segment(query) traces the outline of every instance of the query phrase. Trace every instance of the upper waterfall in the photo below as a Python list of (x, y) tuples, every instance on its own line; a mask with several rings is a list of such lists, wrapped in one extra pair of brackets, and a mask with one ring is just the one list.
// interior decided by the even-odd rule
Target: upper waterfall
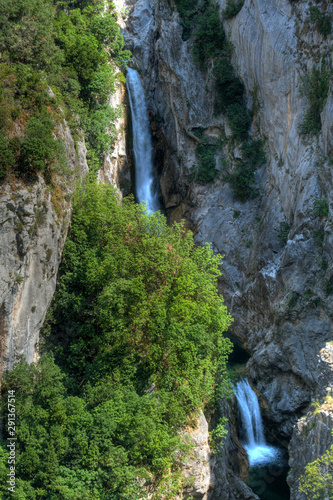
[(139, 203), (146, 202), (148, 211), (153, 212), (159, 209), (158, 194), (153, 192), (153, 173), (152, 150), (152, 144), (150, 128), (144, 91), (139, 74), (135, 69), (128, 68), (127, 72), (126, 83), (128, 91), (131, 111), (133, 136), (133, 146), (135, 161), (136, 191), (137, 198)]
[(277, 448), (267, 444), (264, 435), (264, 431), (258, 399), (255, 393), (246, 379), (243, 379), (237, 383), (234, 391), (238, 404), (241, 420), (242, 429), (244, 433), (244, 441), (243, 445), (248, 454), (250, 465), (256, 465), (274, 461), (279, 458), (280, 453)]

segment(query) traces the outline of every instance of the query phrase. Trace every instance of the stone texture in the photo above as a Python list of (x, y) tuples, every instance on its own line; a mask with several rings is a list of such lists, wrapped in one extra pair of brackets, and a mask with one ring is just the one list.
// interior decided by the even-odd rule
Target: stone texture
[(127, 123), (127, 96), (124, 83), (116, 80), (115, 87), (115, 92), (109, 97), (109, 105), (113, 108), (120, 109), (120, 116), (114, 123), (116, 138), (111, 152), (106, 155), (101, 168), (98, 173), (98, 181), (101, 183), (108, 183), (113, 185), (124, 195), (129, 193), (131, 189), (131, 176), (130, 167), (127, 154), (126, 133)]
[(210, 463), (211, 455), (208, 442), (209, 438), (208, 425), (207, 421), (203, 413), (201, 412), (198, 418), (197, 427), (185, 434), (185, 438), (194, 442), (194, 448), (187, 462), (182, 465), (183, 474), (187, 483), (187, 485), (180, 496), (176, 496), (176, 500), (184, 498), (185, 499), (191, 497), (195, 499), (207, 500), (207, 492), (212, 484), (212, 480), (210, 468)]
[(0, 200), (0, 238), (1, 242), (0, 265), (0, 372), (11, 369), (22, 354), (29, 363), (37, 360), (39, 333), (56, 286), (56, 278), (63, 248), (70, 220), (71, 210), (70, 198), (76, 182), (80, 181), (87, 172), (88, 168), (85, 156), (86, 150), (83, 138), (75, 145), (67, 123), (58, 124), (57, 136), (64, 141), (70, 173), (57, 179), (57, 188), (52, 193), (41, 176), (33, 185), (14, 178), (5, 180), (1, 187)]
[(288, 477), (288, 481), (291, 491), (291, 500), (308, 500), (308, 496), (298, 490), (299, 481), (300, 477), (304, 472), (306, 465), (312, 462), (325, 453), (333, 443), (332, 433), (333, 423), (333, 407), (323, 406), (316, 415), (310, 413), (299, 420), (296, 425), (290, 445), (291, 450), (289, 464), (291, 469)]

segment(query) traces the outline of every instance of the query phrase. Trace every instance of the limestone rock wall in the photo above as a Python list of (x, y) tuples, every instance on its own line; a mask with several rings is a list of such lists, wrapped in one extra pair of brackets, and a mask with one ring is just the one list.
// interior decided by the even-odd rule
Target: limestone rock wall
[(0, 372), (11, 369), (20, 356), (24, 355), (29, 363), (37, 360), (39, 333), (54, 292), (61, 255), (70, 220), (71, 206), (70, 197), (75, 185), (88, 172), (85, 143), (83, 139), (75, 145), (68, 126), (65, 122), (58, 127), (57, 134), (65, 143), (70, 172), (66, 177), (57, 178), (57, 187), (51, 190), (41, 176), (36, 183), (26, 183), (14, 178), (8, 179), (1, 185), (0, 200), (0, 238), (1, 242), (0, 265), (0, 357), (1, 363)]
[(324, 404), (315, 415), (311, 413), (301, 418), (297, 423), (290, 445), (291, 451), (289, 464), (291, 468), (288, 478), (288, 482), (291, 490), (291, 500), (308, 500), (308, 496), (304, 493), (300, 492), (298, 488), (300, 476), (304, 473), (305, 468), (307, 464), (311, 463), (324, 454), (330, 447), (333, 443), (332, 433), (333, 423), (333, 407)]

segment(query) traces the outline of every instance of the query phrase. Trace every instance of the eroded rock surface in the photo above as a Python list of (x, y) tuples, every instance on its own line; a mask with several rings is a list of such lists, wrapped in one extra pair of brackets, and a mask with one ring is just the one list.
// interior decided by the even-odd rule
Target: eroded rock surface
[[(237, 202), (222, 175), (214, 184), (202, 186), (189, 181), (190, 168), (196, 163), (195, 150), (199, 141), (194, 134), (196, 128), (202, 128), (207, 138), (231, 134), (223, 116), (213, 117), (214, 90), (211, 69), (203, 73), (195, 64), (192, 57), (192, 39), (184, 42), (178, 14), (173, 1), (153, 0), (127, 0), (124, 5), (131, 10), (124, 32), (128, 47), (133, 51), (133, 64), (141, 73), (154, 126), (158, 125), (168, 147), (164, 154), (158, 156), (158, 168), (161, 173), (160, 188), (170, 220), (184, 218), (195, 233), (198, 243), (211, 242), (214, 249), (224, 255), (223, 276), (219, 286), (234, 319), (233, 332), (244, 344), (252, 356), (248, 366), (248, 375), (261, 394), (266, 417), (274, 424), (274, 431), (281, 438), (290, 439), (300, 414), (305, 411), (313, 398), (323, 397), (333, 375), (327, 366), (320, 362), (320, 352), (333, 337), (333, 259), (332, 204), (327, 216), (315, 215), (314, 202), (320, 199), (333, 200), (332, 163), (333, 146), (332, 109), (333, 98), (331, 89), (321, 115), (322, 132), (315, 136), (300, 136), (299, 131), (307, 104), (306, 99), (301, 93), (302, 79), (324, 57), (332, 59), (332, 38), (322, 36), (309, 22), (309, 2), (290, 2), (286, 0), (245, 0), (244, 6), (235, 18), (225, 23), (225, 29), (234, 45), (233, 63), (245, 85), (248, 107), (256, 106), (251, 131), (265, 139), (268, 161), (256, 174), (258, 197), (245, 203)], [(324, 1), (323, 6), (332, 14), (332, 5)], [(219, 0), (220, 9), (224, 9), (225, 1)], [(294, 444), (292, 440), (290, 451), (293, 455)], [(217, 158), (217, 168), (223, 169)]]
[(25, 183), (17, 179), (10, 179), (2, 183), (0, 197), (0, 236), (1, 242), (0, 265), (0, 346), (1, 372), (11, 369), (22, 354), (29, 363), (37, 360), (39, 333), (55, 290), (57, 274), (70, 220), (71, 210), (71, 196), (75, 183), (80, 181), (87, 172), (86, 151), (84, 140), (77, 142), (76, 149), (68, 126), (65, 122), (58, 127), (57, 134), (64, 141), (70, 172), (64, 177), (57, 178), (57, 188), (50, 189), (41, 176), (36, 183)]

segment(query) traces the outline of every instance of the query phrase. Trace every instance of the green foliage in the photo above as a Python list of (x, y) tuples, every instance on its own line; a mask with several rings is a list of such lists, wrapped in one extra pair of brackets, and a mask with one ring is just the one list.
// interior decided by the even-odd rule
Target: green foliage
[(290, 231), (290, 227), (288, 223), (286, 222), (281, 222), (280, 224), (280, 228), (278, 234), (278, 238), (282, 246), (283, 244), (283, 246), (287, 243), (288, 239), (288, 236)]
[(211, 431), (210, 436), (210, 445), (213, 452), (217, 451), (218, 448), (223, 446), (225, 440), (228, 433), (228, 432), (226, 428), (226, 424), (228, 423), (228, 419), (225, 417), (221, 417), (214, 429)]
[(215, 82), (215, 90), (216, 94), (215, 105), (215, 113), (226, 113), (230, 105), (235, 104), (243, 105), (243, 112), (246, 117), (247, 111), (245, 106), (243, 97), (245, 88), (243, 82), (238, 78), (234, 76), (234, 72), (232, 64), (226, 57), (216, 59), (214, 65), (213, 74)]
[(12, 118), (15, 117), (16, 113), (14, 102), (14, 89), (16, 82), (16, 76), (11, 66), (7, 63), (0, 63), (0, 131), (6, 131), (10, 126)]
[(313, 215), (317, 217), (327, 217), (329, 213), (329, 207), (328, 202), (325, 198), (321, 198), (319, 199), (315, 199), (313, 205)]
[(314, 231), (313, 236), (317, 245), (320, 247), (324, 246), (323, 245), (325, 234), (324, 229), (320, 228), (320, 229)]
[(232, 173), (226, 176), (226, 180), (228, 181), (236, 199), (238, 199), (243, 202), (249, 199), (257, 197), (257, 193), (253, 186), (255, 179), (255, 174), (256, 169), (264, 165), (267, 160), (264, 148), (264, 141), (261, 139), (252, 139), (242, 144), (242, 159), (237, 162), (236, 167)]
[(225, 42), (225, 36), (219, 16), (218, 5), (213, 0), (209, 0), (206, 5), (204, 11), (200, 13), (194, 33), (193, 52), (194, 59), (200, 68), (204, 69), (207, 65), (209, 59), (216, 57), (220, 52)]
[(86, 136), (90, 144), (99, 157), (110, 150), (115, 138), (115, 129), (112, 123), (114, 121), (118, 118), (122, 110), (121, 108), (117, 109), (111, 108), (108, 104), (104, 104), (95, 109), (87, 118), (87, 122), (85, 124), (87, 132)]
[(0, 136), (0, 179), (4, 177), (7, 173), (11, 166), (12, 167), (13, 167), (15, 160), (13, 152), (10, 148), (8, 142), (8, 141), (1, 133)]
[(219, 173), (216, 167), (215, 155), (217, 151), (216, 145), (208, 144), (204, 141), (196, 148), (196, 155), (198, 159), (199, 166), (196, 178), (196, 181), (201, 184), (211, 183), (215, 180)]
[(320, 457), (313, 462), (307, 465), (305, 469), (305, 473), (300, 477), (300, 491), (306, 494), (308, 498), (316, 500), (326, 499), (333, 500), (333, 483), (332, 479), (333, 475), (333, 444), (329, 450), (328, 450)]
[[(238, 162), (233, 173), (224, 178), (229, 181), (236, 198), (242, 201), (255, 197), (258, 193), (251, 187), (255, 180), (254, 172), (257, 168), (265, 163), (266, 159), (263, 149), (262, 141), (251, 141), (247, 138), (252, 119), (252, 115), (246, 106), (244, 97), (245, 89), (243, 82), (235, 75), (231, 60), (231, 45), (226, 38), (220, 18), (218, 4), (213, 0), (206, 0), (194, 3), (187, 0), (177, 0), (176, 5), (181, 17), (181, 22), (184, 28), (183, 34), (187, 40), (192, 28), (194, 31), (193, 58), (201, 69), (207, 68), (209, 61), (213, 60), (213, 72), (215, 95), (214, 109), (216, 114), (223, 113), (228, 120), (232, 134), (231, 141), (243, 143), (244, 160)], [(215, 167), (215, 152), (213, 147), (202, 143), (197, 149), (197, 157), (199, 161), (199, 166), (195, 180), (201, 183), (213, 182), (218, 173)], [(224, 12), (227, 18), (234, 17), (243, 5), (243, 0), (230, 0)], [(251, 143), (256, 144), (257, 148), (249, 147)], [(190, 176), (195, 179), (195, 172)]]
[[(205, 356), (212, 357), (211, 361), (205, 360), (206, 368), (218, 354), (210, 351), (229, 319), (215, 289), (215, 280), (219, 272), (217, 266), (218, 259), (212, 256), (210, 248), (194, 249), (192, 235), (184, 236), (181, 226), (167, 227), (164, 218), (157, 214), (149, 217), (130, 201), (119, 206), (112, 189), (90, 186), (77, 201), (73, 217), (72, 238), (65, 247), (65, 265), (61, 288), (58, 293), (56, 316), (63, 319), (56, 329), (59, 336), (64, 327), (69, 341), (73, 332), (69, 349), (65, 350), (66, 366), (72, 366), (75, 379), (79, 382), (84, 378), (98, 378), (108, 372), (110, 362), (116, 365), (117, 356), (141, 356), (140, 369), (147, 373), (154, 373), (154, 381), (166, 389), (176, 385), (180, 400), (183, 388), (172, 381), (187, 365), (189, 377), (185, 392), (190, 396), (190, 372)], [(197, 373), (196, 382), (197, 397), (193, 392), (192, 397), (197, 401), (200, 384), (210, 384), (209, 379), (200, 381)], [(77, 355), (84, 337), (84, 351)], [(88, 321), (92, 314), (97, 316), (94, 322)], [(179, 261), (176, 274), (173, 263)], [(215, 320), (209, 316), (215, 310)], [(79, 292), (75, 299), (72, 295), (74, 291)], [(207, 265), (207, 273), (201, 274)], [(213, 323), (216, 333), (212, 333)], [(97, 327), (99, 335), (94, 335)]]
[(27, 123), (25, 133), (25, 137), (21, 145), (20, 152), (20, 161), (21, 168), (24, 172), (33, 173), (39, 172), (44, 173), (48, 170), (50, 171), (56, 160), (63, 163), (64, 151), (62, 143), (53, 137), (54, 123), (48, 115), (38, 118), (35, 116), (31, 117)]
[(236, 16), (242, 8), (245, 0), (227, 0), (225, 9), (223, 11), (223, 18), (227, 20), (232, 18)]
[(309, 14), (310, 22), (314, 23), (316, 25), (316, 29), (318, 30), (321, 35), (326, 36), (330, 34), (332, 30), (331, 25), (331, 16), (327, 15), (320, 11), (320, 9), (316, 6), (310, 5), (309, 10)]
[(233, 138), (239, 141), (245, 140), (251, 123), (251, 116), (249, 110), (244, 106), (239, 103), (229, 104), (225, 113), (225, 114), (229, 121), (229, 123), (233, 136)]
[(182, 25), (183, 29), (182, 37), (184, 41), (188, 40), (190, 37), (198, 15), (199, 10), (197, 7), (198, 2), (194, 0), (175, 0), (175, 3), (180, 16), (180, 24)]
[(311, 72), (303, 77), (302, 82), (301, 94), (307, 98), (308, 107), (306, 111), (302, 122), (299, 129), (299, 133), (303, 135), (307, 134), (314, 135), (318, 134), (321, 130), (322, 124), (320, 115), (326, 102), (330, 86), (330, 82), (332, 77), (332, 69), (327, 62), (323, 62), (320, 69), (313, 67)]
[[(46, 176), (46, 181), (52, 185), (52, 172), (63, 172), (64, 156), (60, 143), (54, 137), (56, 125), (64, 114), (73, 134), (80, 128), (85, 133), (95, 169), (113, 145), (113, 122), (119, 115), (119, 110), (112, 110), (106, 101), (115, 88), (115, 64), (127, 64), (131, 54), (123, 49), (124, 42), (111, 5), (105, 11), (103, 2), (98, 0), (90, 2), (38, 0), (19, 0), (15, 2), (0, 1), (1, 12), (0, 17), (0, 49), (2, 53), (2, 61), (0, 65), (0, 128), (4, 134), (22, 116), (19, 126), (20, 130), (27, 120), (23, 141), (19, 137), (6, 148), (6, 142), (1, 140), (1, 153), (5, 159), (0, 174), (2, 178), (8, 169), (30, 176), (38, 172)], [(50, 85), (55, 95), (50, 97)]]
[(14, 2), (10, 2), (6, 0), (0, 0), (0, 50), (9, 54), (11, 60), (15, 62), (20, 62), (30, 65), (34, 68), (42, 69), (57, 65), (61, 59), (61, 54), (54, 41), (54, 37), (53, 18), (55, 14), (55, 9), (51, 0), (21, 0)]
[[(41, 363), (29, 367), (22, 363), (16, 368), (21, 373), (19, 382), (15, 382), (16, 370), (9, 375), (8, 386), (19, 389), (20, 397), (17, 412), (20, 416), (20, 434), (21, 457), (19, 473), (24, 491), (40, 489), (45, 496), (75, 498), (74, 491), (91, 498), (119, 498), (133, 499), (144, 498), (140, 477), (155, 481), (155, 486), (173, 498), (181, 486), (180, 462), (189, 445), (181, 440), (179, 428), (195, 421), (196, 412), (211, 402), (216, 395), (217, 374), (223, 372), (231, 344), (223, 335), (231, 320), (216, 287), (221, 257), (214, 255), (209, 245), (195, 248), (192, 234), (184, 231), (182, 223), (167, 227), (165, 218), (158, 213), (148, 215), (143, 207), (126, 198), (121, 205), (113, 187), (90, 184), (78, 191), (75, 199), (70, 239), (66, 242), (60, 282), (44, 332), (47, 350), (54, 350), (56, 361), (63, 370), (63, 376), (51, 359), (43, 358)], [(32, 386), (27, 394), (20, 380), (27, 377), (26, 387)], [(46, 395), (54, 390), (54, 384), (58, 389), (55, 397)], [(49, 376), (37, 375), (44, 367)]]
[[(114, 387), (110, 381), (106, 381), (104, 385), (89, 389), (83, 399), (67, 395), (63, 384), (64, 376), (51, 358), (43, 356), (38, 364), (27, 365), (23, 360), (9, 373), (4, 382), (4, 395), (7, 388), (16, 391), (16, 412), (17, 462), (16, 466), (17, 486), (16, 490), (17, 498), (54, 498), (77, 499), (78, 495), (83, 498), (101, 500), (105, 498), (105, 492), (112, 498), (127, 498), (132, 500), (145, 497), (136, 478), (143, 478), (145, 474), (138, 455), (139, 442), (141, 441), (143, 451), (148, 442), (155, 439), (161, 448), (165, 447), (166, 438), (163, 434), (163, 425), (158, 421), (160, 409), (146, 396), (140, 398), (134, 394), (130, 387)], [(157, 414), (155, 425), (151, 428), (151, 419)]]
[(110, 13), (106, 13), (102, 16), (95, 16), (91, 23), (91, 31), (98, 41), (101, 47), (107, 46), (112, 56), (118, 65), (123, 66), (127, 65), (131, 58), (131, 53), (127, 50), (123, 50), (124, 44), (123, 36), (120, 32), (119, 26), (117, 24), (117, 16)]

